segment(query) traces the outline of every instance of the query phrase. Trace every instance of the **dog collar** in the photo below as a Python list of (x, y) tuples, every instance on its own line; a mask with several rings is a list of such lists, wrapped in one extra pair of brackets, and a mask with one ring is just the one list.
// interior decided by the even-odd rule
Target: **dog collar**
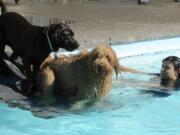
[(56, 59), (57, 58), (57, 54), (55, 52), (53, 48), (48, 34), (48, 29), (46, 32), (46, 35), (48, 42), (51, 52), (50, 54), (53, 59)]
[(51, 43), (48, 33), (48, 29), (46, 32), (46, 35), (48, 42), (51, 52), (54, 52), (54, 50)]

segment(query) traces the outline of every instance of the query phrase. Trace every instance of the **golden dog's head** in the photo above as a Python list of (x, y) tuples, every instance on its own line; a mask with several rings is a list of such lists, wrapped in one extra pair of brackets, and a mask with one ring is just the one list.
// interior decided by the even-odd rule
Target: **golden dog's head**
[(98, 77), (102, 77), (108, 75), (106, 74), (111, 74), (113, 70), (113, 68), (116, 74), (117, 77), (119, 70), (119, 64), (116, 54), (113, 49), (109, 46), (105, 45), (99, 45), (95, 47), (92, 51), (89, 56), (90, 56), (90, 60), (91, 64), (92, 65), (95, 72)]

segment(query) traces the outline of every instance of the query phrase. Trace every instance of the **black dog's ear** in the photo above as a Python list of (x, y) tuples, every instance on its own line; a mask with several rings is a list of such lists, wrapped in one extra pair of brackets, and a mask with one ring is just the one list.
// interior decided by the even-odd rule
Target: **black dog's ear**
[(48, 33), (50, 33), (55, 32), (55, 31), (57, 28), (58, 27), (57, 24), (54, 24), (50, 25), (48, 29)]
[[(48, 29), (48, 33), (53, 36), (56, 37), (61, 34), (64, 30), (68, 30), (69, 29), (70, 31), (70, 27), (67, 25), (63, 23), (57, 23), (59, 24), (54, 24), (50, 25)], [(54, 36), (54, 34), (55, 34), (55, 35)]]
[(49, 27), (49, 29), (55, 29), (55, 28), (57, 24), (51, 24)]
[(53, 38), (54, 39), (58, 39), (58, 35), (60, 31), (61, 32), (62, 31), (62, 27), (57, 24), (53, 24), (48, 27), (48, 32), (49, 36)]

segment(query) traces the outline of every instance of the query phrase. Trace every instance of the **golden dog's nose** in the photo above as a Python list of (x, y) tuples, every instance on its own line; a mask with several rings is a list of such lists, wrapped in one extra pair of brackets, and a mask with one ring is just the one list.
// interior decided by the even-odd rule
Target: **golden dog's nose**
[(98, 65), (97, 68), (99, 77), (100, 76), (104, 76), (105, 75), (105, 71), (102, 65)]

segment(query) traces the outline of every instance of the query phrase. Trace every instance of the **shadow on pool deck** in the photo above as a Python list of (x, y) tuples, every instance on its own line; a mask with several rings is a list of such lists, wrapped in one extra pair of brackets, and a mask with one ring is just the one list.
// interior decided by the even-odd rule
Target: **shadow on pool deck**
[(91, 47), (98, 44), (102, 44), (112, 42), (112, 44), (117, 44), (128, 43), (143, 40), (147, 40), (163, 38), (178, 36), (180, 35), (180, 19), (179, 15), (180, 11), (180, 3), (176, 2), (173, 2), (173, 0), (152, 0), (151, 4), (145, 5), (138, 5), (136, 0), (41, 0), (22, 0), (20, 4), (16, 5), (12, 3), (7, 3), (9, 11), (15, 11), (20, 13), (26, 16), (30, 22), (36, 25), (47, 25), (50, 23), (58, 22), (62, 21), (67, 22), (71, 25), (75, 32), (76, 36), (81, 44), (81, 48), (87, 47)]

